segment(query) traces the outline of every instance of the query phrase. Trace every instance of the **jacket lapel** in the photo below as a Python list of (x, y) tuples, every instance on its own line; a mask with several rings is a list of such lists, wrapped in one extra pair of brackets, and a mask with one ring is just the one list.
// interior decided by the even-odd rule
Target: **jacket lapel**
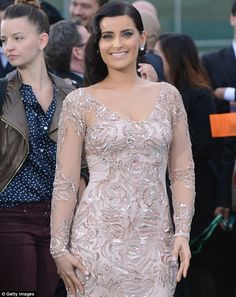
[[(26, 117), (25, 111), (21, 96), (19, 90), (15, 88), (15, 90), (11, 89), (11, 92), (15, 93), (14, 94), (14, 100), (10, 106), (5, 110), (3, 116), (2, 115), (3, 120), (10, 124), (12, 126), (20, 132), (28, 139), (29, 135), (28, 127), (28, 123)], [(7, 95), (8, 97), (8, 92)]]
[(232, 46), (228, 48), (223, 52), (221, 54), (221, 62), (223, 67), (222, 68), (225, 72), (225, 74), (227, 77), (228, 82), (231, 87), (232, 87), (236, 86), (236, 60)]

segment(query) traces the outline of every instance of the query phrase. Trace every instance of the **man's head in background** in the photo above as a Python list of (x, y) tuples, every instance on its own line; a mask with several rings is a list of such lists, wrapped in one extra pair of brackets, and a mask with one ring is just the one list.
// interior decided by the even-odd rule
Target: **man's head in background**
[(106, 3), (110, 1), (108, 0), (71, 0), (69, 8), (69, 12), (71, 17), (74, 18), (78, 18), (82, 25), (88, 29), (89, 31), (90, 27), (90, 24), (93, 17), (99, 8)]
[(146, 41), (146, 47), (147, 51), (149, 51), (153, 52), (155, 46), (160, 34), (161, 26), (160, 28), (160, 23), (158, 17), (146, 11), (142, 10), (139, 11), (142, 18), (143, 23), (145, 32), (146, 32), (146, 36), (147, 40)]
[(157, 10), (151, 2), (144, 0), (137, 0), (132, 3), (132, 4), (139, 12), (142, 18), (143, 23), (147, 38), (146, 45), (146, 49), (149, 51), (153, 52), (154, 50), (155, 45), (159, 37), (161, 28)]
[(49, 41), (47, 46), (45, 50), (45, 56), (47, 65), (49, 69), (56, 73), (64, 73), (69, 71), (76, 72), (82, 74), (84, 73), (84, 49), (86, 44), (89, 37), (89, 34), (86, 28), (80, 24), (79, 20), (64, 20), (58, 22), (54, 24), (50, 27), (49, 37)]
[(144, 0), (139, 0), (135, 1), (131, 4), (139, 11), (144, 11), (149, 13), (157, 17), (158, 15), (157, 11), (155, 7), (151, 2)]
[[(0, 22), (1, 24), (2, 16), (6, 8), (12, 4), (14, 4), (14, 0), (0, 0)], [(0, 42), (0, 47), (1, 45), (1, 40)]]
[(234, 29), (234, 40), (236, 40), (236, 0), (233, 2), (231, 9), (230, 19), (230, 23), (231, 25)]

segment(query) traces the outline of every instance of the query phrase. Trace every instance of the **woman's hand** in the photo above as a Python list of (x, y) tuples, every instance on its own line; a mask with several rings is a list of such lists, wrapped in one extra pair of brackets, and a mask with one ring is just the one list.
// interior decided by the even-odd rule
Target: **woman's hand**
[(140, 74), (143, 79), (155, 82), (159, 81), (158, 80), (158, 76), (154, 68), (151, 64), (144, 63), (140, 63), (138, 64), (138, 68), (137, 70)]
[(88, 277), (90, 274), (86, 267), (76, 258), (71, 254), (70, 253), (55, 259), (56, 264), (58, 273), (59, 275), (63, 280), (67, 291), (70, 295), (71, 296), (76, 296), (76, 292), (80, 291), (83, 295), (84, 293), (84, 283), (81, 282), (76, 275), (75, 270), (78, 269), (80, 270), (81, 274)]
[(180, 258), (180, 266), (177, 275), (177, 281), (179, 282), (181, 280), (182, 276), (185, 277), (187, 276), (187, 272), (189, 267), (191, 255), (189, 244), (189, 242), (187, 238), (183, 236), (176, 236), (174, 240), (174, 246), (173, 253), (172, 255), (174, 260), (178, 261), (178, 258)]

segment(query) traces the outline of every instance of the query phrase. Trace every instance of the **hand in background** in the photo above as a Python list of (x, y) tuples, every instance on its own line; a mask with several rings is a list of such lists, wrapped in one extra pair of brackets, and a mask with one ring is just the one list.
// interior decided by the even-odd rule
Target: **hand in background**
[(151, 64), (144, 63), (140, 63), (138, 64), (138, 68), (137, 70), (140, 74), (143, 79), (155, 82), (159, 81), (158, 80), (158, 76), (154, 68)]
[(224, 100), (224, 96), (226, 88), (218, 88), (214, 90), (214, 94), (216, 97), (217, 98), (223, 100)]

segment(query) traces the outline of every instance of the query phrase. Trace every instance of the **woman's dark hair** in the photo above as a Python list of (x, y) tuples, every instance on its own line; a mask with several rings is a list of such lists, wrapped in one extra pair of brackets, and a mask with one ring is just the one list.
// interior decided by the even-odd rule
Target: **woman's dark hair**
[[(97, 12), (93, 19), (91, 26), (91, 34), (86, 46), (85, 53), (85, 71), (84, 80), (85, 86), (91, 85), (103, 80), (108, 74), (108, 70), (106, 65), (103, 61), (99, 52), (99, 48), (98, 44), (101, 37), (101, 33), (100, 24), (101, 20), (105, 17), (128, 16), (132, 19), (136, 27), (140, 34), (144, 31), (144, 29), (141, 17), (137, 9), (132, 5), (128, 3), (124, 2), (109, 2), (111, 3), (104, 4)], [(143, 54), (146, 51), (142, 51), (142, 53), (139, 50), (139, 54)]]
[(35, 0), (16, 0), (15, 3), (7, 7), (3, 15), (3, 20), (9, 19), (13, 19), (22, 17), (26, 17), (29, 21), (31, 23), (36, 27), (39, 34), (44, 33), (49, 33), (49, 21), (47, 16), (44, 11), (40, 9), (40, 5), (39, 1)]
[(170, 76), (171, 81), (177, 88), (181, 88), (181, 86), (198, 87), (205, 87), (210, 88), (209, 80), (207, 75), (203, 67), (199, 58), (198, 51), (193, 40), (189, 35), (177, 33), (166, 33), (160, 35), (159, 40), (160, 47), (164, 55), (169, 66)]

